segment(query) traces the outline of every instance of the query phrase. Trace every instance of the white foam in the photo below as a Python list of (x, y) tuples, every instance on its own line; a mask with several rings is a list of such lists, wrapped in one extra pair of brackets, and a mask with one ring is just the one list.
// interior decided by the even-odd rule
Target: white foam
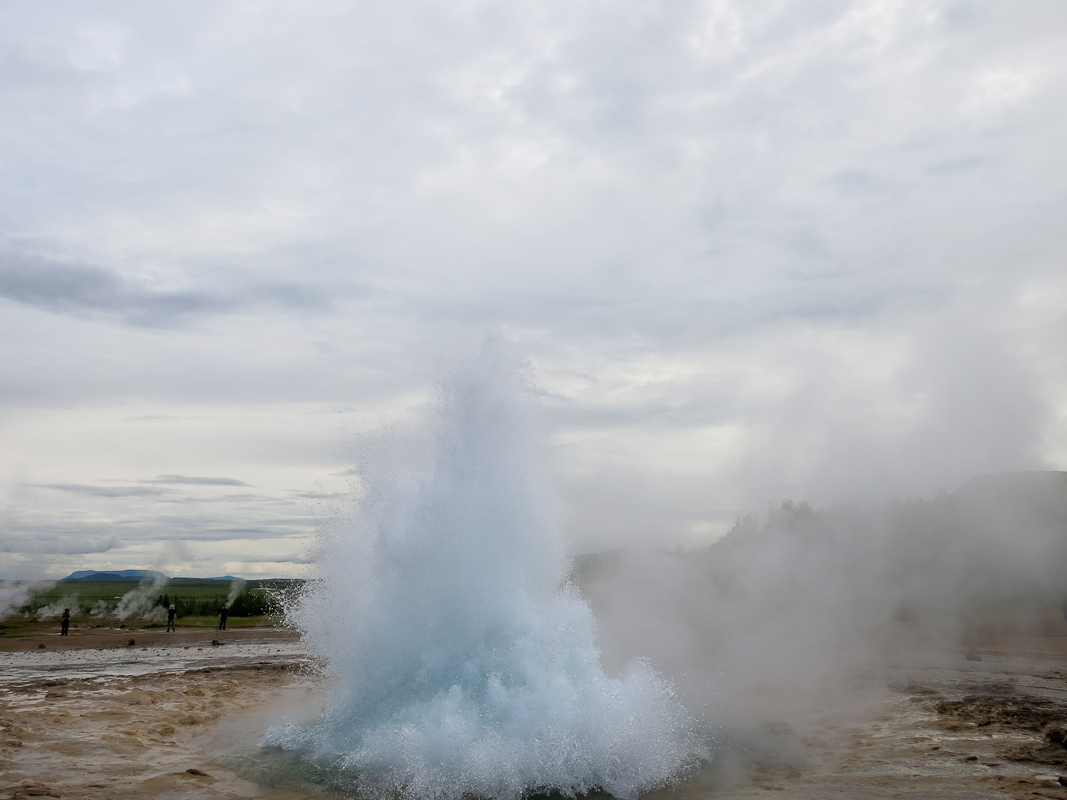
[(535, 791), (557, 790), (569, 795), (600, 789), (623, 798), (670, 783), (703, 755), (697, 731), (671, 690), (648, 663), (634, 662), (617, 680), (603, 673), (595, 643), (595, 623), (587, 604), (564, 582), (567, 566), (560, 537), (551, 518), (527, 402), (514, 365), (498, 346), (488, 346), (479, 359), (448, 382), (437, 405), (436, 462), (421, 478), (405, 479), (385, 463), (364, 469), (360, 511), (320, 544), (317, 578), (290, 610), (312, 653), (326, 660), (333, 700), (317, 722), (304, 726), (286, 722), (269, 730), (262, 744), (300, 751), (353, 788), (399, 790), (418, 797), (457, 800), (464, 794), (513, 798)]

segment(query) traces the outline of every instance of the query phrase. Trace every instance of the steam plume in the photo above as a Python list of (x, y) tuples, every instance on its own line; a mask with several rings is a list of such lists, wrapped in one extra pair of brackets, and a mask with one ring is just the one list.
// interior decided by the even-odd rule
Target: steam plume
[(226, 607), (231, 607), (239, 595), (246, 583), (244, 580), (239, 579), (231, 582), (229, 592), (225, 602)]
[(165, 610), (155, 605), (154, 598), (167, 583), (168, 577), (159, 573), (143, 578), (138, 587), (123, 595), (116, 607), (115, 614), (122, 622), (133, 615), (147, 620), (160, 621), (165, 617)]
[(12, 580), (8, 581), (0, 581), (0, 619), (14, 612), (27, 603), (35, 593), (50, 589), (56, 583), (51, 581), (21, 581)]

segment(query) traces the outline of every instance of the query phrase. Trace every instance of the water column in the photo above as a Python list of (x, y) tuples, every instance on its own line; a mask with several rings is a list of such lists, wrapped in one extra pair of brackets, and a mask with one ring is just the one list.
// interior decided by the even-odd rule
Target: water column
[(313, 653), (323, 659), (333, 699), (318, 721), (306, 726), (283, 722), (269, 731), (263, 744), (297, 751), (348, 787), (369, 791), (399, 791), (420, 798), (459, 798), (463, 795), (515, 798), (532, 791), (555, 790), (571, 796), (600, 788), (623, 798), (666, 784), (696, 763), (702, 754), (700, 736), (670, 688), (647, 662), (635, 661), (617, 678), (609, 678), (600, 667), (592, 611), (565, 581), (568, 565), (546, 491), (541, 450), (529, 388), (509, 353), (492, 343), (476, 359), (452, 372), (434, 404), (433, 458), (422, 473), (408, 474), (387, 455), (363, 466), (359, 508), (320, 543), (315, 578), (289, 611)]

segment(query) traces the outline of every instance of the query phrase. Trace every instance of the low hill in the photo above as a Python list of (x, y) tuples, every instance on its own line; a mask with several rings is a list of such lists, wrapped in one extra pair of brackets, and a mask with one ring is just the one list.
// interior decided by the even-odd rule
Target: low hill
[(146, 579), (157, 581), (166, 581), (170, 578), (162, 573), (153, 570), (127, 569), (129, 570), (107, 571), (83, 570), (75, 571), (60, 581), (67, 582), (83, 582), (106, 581), (110, 582), (133, 581), (140, 581)]

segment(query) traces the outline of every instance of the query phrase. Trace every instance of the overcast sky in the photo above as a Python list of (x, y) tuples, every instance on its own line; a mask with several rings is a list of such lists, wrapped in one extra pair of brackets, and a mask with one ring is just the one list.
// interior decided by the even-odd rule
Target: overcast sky
[(789, 497), (821, 505), (934, 495), (982, 472), (1067, 467), (1067, 5), (1059, 0), (996, 2), (788, 0), (259, 2), (23, 2), (0, 4), (0, 574), (15, 578), (88, 568), (157, 567), (178, 575), (296, 575), (313, 522), (344, 484), (359, 432), (381, 419), (417, 416), (450, 355), (501, 329), (528, 359), (542, 395), (558, 483), (560, 520), (575, 549), (700, 546), (723, 532), (737, 516)]

